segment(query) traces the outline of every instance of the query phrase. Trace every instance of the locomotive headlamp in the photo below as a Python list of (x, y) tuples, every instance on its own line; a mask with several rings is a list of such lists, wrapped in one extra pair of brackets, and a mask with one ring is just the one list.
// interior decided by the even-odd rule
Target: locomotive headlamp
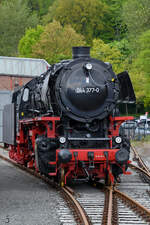
[(115, 138), (115, 142), (118, 144), (120, 144), (122, 142), (122, 138), (118, 136), (118, 137)]
[(61, 144), (64, 144), (66, 142), (66, 138), (64, 137), (60, 137), (59, 140)]
[(86, 65), (85, 63), (85, 67), (87, 70), (91, 70), (92, 68), (93, 67), (91, 63), (87, 63)]

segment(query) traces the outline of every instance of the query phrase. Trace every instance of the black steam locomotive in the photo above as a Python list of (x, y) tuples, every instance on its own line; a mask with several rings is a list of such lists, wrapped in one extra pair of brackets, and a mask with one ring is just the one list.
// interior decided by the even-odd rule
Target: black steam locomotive
[(119, 134), (119, 127), (123, 121), (133, 119), (132, 117), (119, 117), (117, 104), (121, 102), (135, 102), (135, 97), (131, 82), (127, 72), (124, 72), (116, 76), (110, 63), (106, 63), (90, 57), (90, 48), (86, 47), (73, 47), (73, 59), (68, 60), (64, 60), (51, 66), (46, 73), (32, 80), (19, 90), (14, 92), (11, 105), (6, 106), (7, 110), (5, 117), (8, 117), (13, 111), (14, 119), (14, 128), (13, 143), (7, 143), (11, 145), (10, 157), (20, 163), (33, 168), (51, 177), (55, 177), (60, 180), (62, 185), (66, 183), (67, 179), (98, 180), (102, 178), (114, 182), (114, 178), (122, 173), (126, 173), (129, 161), (129, 148), (130, 150), (129, 140)]

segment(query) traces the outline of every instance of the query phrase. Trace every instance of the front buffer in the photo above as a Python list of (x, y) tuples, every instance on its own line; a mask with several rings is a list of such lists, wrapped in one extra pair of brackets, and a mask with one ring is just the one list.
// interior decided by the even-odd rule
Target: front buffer
[[(57, 171), (60, 175), (60, 182), (62, 186), (67, 183), (68, 180), (79, 181), (97, 181), (101, 179), (104, 179), (107, 184), (112, 183), (114, 183), (114, 178), (116, 178), (119, 174), (123, 173), (124, 174), (129, 174), (126, 172), (129, 162), (130, 164), (129, 157), (129, 152), (125, 149), (59, 149), (57, 150), (56, 151), (56, 161), (58, 166)], [(54, 174), (49, 173), (50, 176)], [(48, 163), (51, 164), (51, 162)]]

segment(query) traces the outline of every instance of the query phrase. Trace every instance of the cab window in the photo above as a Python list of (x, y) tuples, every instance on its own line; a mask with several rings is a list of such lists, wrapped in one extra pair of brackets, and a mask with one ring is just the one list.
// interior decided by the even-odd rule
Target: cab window
[(26, 102), (29, 100), (29, 89), (27, 88), (25, 88), (23, 94), (23, 101)]

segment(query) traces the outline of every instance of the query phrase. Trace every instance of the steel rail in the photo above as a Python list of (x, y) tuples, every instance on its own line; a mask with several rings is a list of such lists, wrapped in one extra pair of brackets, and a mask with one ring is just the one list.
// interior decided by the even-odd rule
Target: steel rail
[(112, 187), (106, 187), (109, 191), (109, 203), (108, 208), (107, 225), (113, 225), (113, 224), (117, 225), (118, 223), (118, 212), (117, 201), (116, 197), (114, 193), (114, 186), (110, 186)]
[(112, 215), (113, 211), (113, 188), (112, 186), (110, 187), (104, 187), (105, 189), (105, 199), (104, 208), (103, 212), (102, 225), (112, 225), (113, 217), (113, 213)]
[(91, 223), (83, 208), (82, 208), (80, 204), (75, 198), (73, 195), (73, 193), (69, 187), (63, 187), (61, 188), (63, 192), (69, 201), (71, 201), (72, 206), (73, 205), (75, 212), (76, 210), (76, 214), (77, 214), (80, 221), (79, 221), (81, 225), (91, 225)]
[[(146, 208), (127, 195), (123, 193), (116, 189), (116, 187), (105, 187), (106, 189), (105, 201), (103, 218), (102, 223), (102, 225), (113, 225), (116, 218), (114, 207), (114, 199), (118, 198), (122, 199), (123, 202), (135, 210), (146, 222), (150, 222), (150, 210)], [(89, 218), (86, 214), (85, 211), (80, 204), (75, 198), (74, 195), (74, 191), (70, 188), (66, 186), (61, 188), (63, 195), (67, 200), (68, 204), (72, 206), (71, 209), (73, 209), (74, 217), (77, 222), (77, 224), (86, 225), (91, 225), (91, 222)], [(33, 170), (29, 169), (24, 166), (23, 166), (0, 154), (0, 158), (29, 173), (41, 179), (47, 183), (54, 186), (54, 182), (50, 180), (46, 177), (40, 174)], [(141, 168), (130, 163), (130, 167), (138, 170), (148, 177), (150, 177), (150, 172), (144, 168)], [(135, 149), (135, 156), (139, 159), (140, 157), (136, 151)], [(58, 184), (55, 184), (55, 188), (57, 186), (58, 188)], [(3, 146), (3, 149), (8, 150), (4, 148)]]
[(115, 188), (114, 187), (114, 192), (118, 198), (119, 198), (126, 204), (130, 207), (134, 209), (146, 222), (150, 222), (150, 210), (144, 207), (144, 206), (137, 202), (133, 199), (124, 193), (121, 192)]
[(150, 177), (150, 170), (149, 169), (145, 164), (141, 158), (139, 154), (133, 146), (131, 144), (131, 149), (133, 150), (135, 157), (138, 162), (143, 168), (147, 173), (147, 175), (148, 173)]
[[(91, 225), (89, 218), (87, 218), (87, 217), (84, 210), (80, 205), (73, 195), (74, 195), (74, 193), (72, 189), (68, 187), (64, 187), (60, 189), (66, 194), (68, 201), (71, 201), (73, 206), (74, 206), (75, 212), (76, 212), (75, 219), (79, 220), (81, 225)], [(0, 158), (5, 161), (6, 161), (16, 167), (40, 179), (41, 179), (48, 184), (57, 188), (59, 187), (58, 184), (52, 181), (48, 178), (35, 171), (24, 166), (20, 164), (18, 164), (10, 159), (0, 154)], [(4, 146), (3, 149), (5, 149)]]
[(141, 172), (145, 175), (150, 179), (150, 173), (148, 173), (143, 169), (133, 164), (129, 164), (129, 166), (131, 169), (135, 169)]
[(111, 225), (112, 223), (112, 211), (113, 197), (113, 192), (112, 188), (110, 188), (109, 193), (109, 201), (108, 210), (108, 214), (107, 225)]
[(113, 202), (112, 215), (112, 224), (115, 225), (113, 224), (118, 225), (119, 224), (118, 217), (118, 204), (117, 199), (115, 194), (113, 192)]

